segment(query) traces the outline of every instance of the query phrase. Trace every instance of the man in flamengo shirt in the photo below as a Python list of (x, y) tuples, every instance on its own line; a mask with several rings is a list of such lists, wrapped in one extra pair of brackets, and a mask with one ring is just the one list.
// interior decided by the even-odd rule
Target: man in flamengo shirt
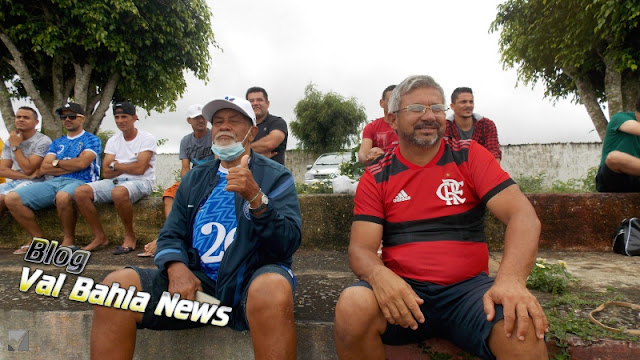
[[(198, 165), (185, 174), (178, 188), (172, 209), (159, 236), (154, 261), (159, 269), (131, 268), (119, 270), (107, 276), (103, 283), (112, 286), (117, 282), (122, 289), (132, 286), (150, 295), (150, 299), (143, 312), (127, 311), (107, 306), (95, 306), (91, 340), (91, 354), (94, 359), (133, 358), (136, 328), (167, 329), (182, 329), (206, 325), (192, 318), (181, 320), (161, 310), (161, 315), (154, 314), (166, 292), (182, 299), (201, 301), (199, 291), (217, 298), (221, 305), (213, 319), (224, 320), (218, 311), (225, 307), (233, 309), (226, 318), (230, 327), (236, 330), (250, 330), (256, 359), (296, 359), (296, 333), (293, 312), (293, 298), (295, 279), (291, 270), (292, 256), (301, 242), (301, 217), (293, 176), (284, 166), (251, 150), (250, 145), (257, 132), (256, 119), (250, 103), (242, 98), (227, 97), (211, 101), (202, 108), (203, 117), (212, 123), (213, 150), (217, 159)], [(213, 325), (225, 325), (223, 321)]]
[[(544, 336), (549, 324), (538, 301), (526, 288), (526, 280), (535, 260), (541, 225), (528, 200), (486, 149), (472, 140), (443, 140), (446, 108), (443, 89), (429, 76), (411, 76), (394, 89), (389, 102), (389, 122), (399, 135), (399, 146), (366, 169), (357, 189), (349, 250), (350, 267), (361, 281), (347, 288), (340, 297), (336, 307), (335, 338), (338, 355), (342, 359), (384, 359), (384, 344), (402, 344), (416, 342), (432, 337), (445, 337), (466, 351), (483, 358), (528, 359), (547, 359)], [(488, 276), (488, 250), (484, 235), (484, 216), (485, 206), (506, 225), (504, 254), (495, 280)], [(382, 259), (376, 253), (382, 241)]]

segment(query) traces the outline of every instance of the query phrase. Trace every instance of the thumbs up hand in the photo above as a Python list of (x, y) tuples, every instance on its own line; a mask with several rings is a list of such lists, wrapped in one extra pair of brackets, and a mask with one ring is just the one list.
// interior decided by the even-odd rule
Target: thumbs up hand
[(254, 179), (248, 165), (249, 159), (249, 155), (243, 155), (240, 162), (240, 166), (229, 169), (227, 177), (227, 185), (226, 190), (236, 192), (246, 200), (248, 201), (253, 199), (256, 194), (260, 191), (260, 188)]

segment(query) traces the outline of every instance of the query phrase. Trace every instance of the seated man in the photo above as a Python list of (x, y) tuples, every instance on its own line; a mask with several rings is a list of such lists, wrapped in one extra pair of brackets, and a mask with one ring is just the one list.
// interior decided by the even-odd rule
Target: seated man
[(74, 199), (80, 212), (90, 226), (95, 236), (94, 241), (81, 249), (91, 251), (102, 245), (107, 245), (108, 241), (101, 224), (93, 202), (100, 203), (113, 202), (124, 227), (124, 237), (123, 244), (115, 249), (114, 254), (123, 254), (133, 251), (136, 245), (136, 238), (133, 226), (133, 208), (132, 204), (152, 192), (155, 179), (156, 140), (153, 135), (145, 131), (139, 130), (135, 127), (135, 123), (138, 119), (134, 105), (128, 102), (119, 102), (112, 107), (116, 124), (121, 133), (115, 135), (108, 140), (105, 147), (102, 168), (103, 180), (98, 181), (79, 186), (74, 193)]
[(386, 118), (388, 111), (388, 103), (390, 94), (397, 85), (390, 85), (384, 89), (380, 102), (380, 106), (383, 110), (384, 116), (377, 119), (366, 125), (363, 131), (361, 145), (358, 154), (358, 160), (362, 165), (367, 166), (374, 160), (389, 150), (394, 148), (398, 143), (398, 137), (394, 130), (388, 125)]
[(15, 130), (10, 133), (8, 142), (4, 145), (0, 159), (0, 176), (14, 180), (0, 185), (0, 217), (4, 214), (7, 209), (5, 202), (5, 196), (11, 191), (30, 184), (45, 180), (37, 170), (38, 170), (48, 150), (52, 140), (47, 136), (37, 131), (36, 126), (39, 122), (37, 113), (34, 109), (24, 106), (19, 108), (16, 113), (14, 122)]
[[(69, 103), (56, 110), (68, 133), (52, 142), (39, 170), (41, 174), (53, 176), (53, 178), (16, 189), (5, 196), (5, 203), (9, 211), (16, 221), (33, 237), (45, 237), (36, 220), (33, 210), (45, 208), (55, 204), (63, 226), (64, 235), (61, 246), (74, 246), (75, 234), (75, 222), (76, 214), (72, 197), (76, 187), (99, 179), (101, 144), (99, 137), (84, 131), (85, 113), (81, 105), (74, 103)], [(24, 253), (29, 249), (27, 244), (14, 252), (20, 254)]]
[(117, 282), (122, 289), (133, 285), (152, 296), (143, 313), (109, 307), (95, 306), (91, 339), (91, 358), (96, 359), (111, 358), (116, 359), (133, 358), (136, 328), (169, 329), (180, 329), (204, 326), (200, 322), (153, 315), (162, 293), (179, 294), (182, 299), (194, 299), (198, 290), (217, 298), (221, 304), (232, 308), (228, 325), (235, 330), (250, 330), (256, 359), (296, 359), (296, 336), (293, 312), (293, 295), (295, 280), (291, 271), (292, 256), (299, 246), (301, 239), (301, 217), (293, 177), (285, 167), (251, 151), (250, 144), (257, 132), (255, 116), (249, 102), (243, 99), (227, 97), (231, 100), (213, 100), (202, 109), (204, 117), (212, 122), (213, 150), (218, 159), (197, 166), (186, 174), (177, 191), (173, 208), (160, 233), (155, 261), (159, 269), (128, 268), (109, 274), (103, 283), (110, 285)]
[(447, 118), (447, 122), (444, 137), (448, 137), (457, 140), (461, 140), (472, 139), (484, 146), (500, 163), (502, 155), (498, 138), (497, 129), (494, 122), (487, 118), (473, 112), (474, 108), (474, 98), (471, 87), (458, 87), (452, 93), (450, 106), (454, 114)]
[(602, 152), (601, 163), (596, 178), (596, 187), (598, 192), (640, 192), (640, 94), (636, 101), (635, 108), (636, 112), (620, 112), (612, 116), (607, 126), (605, 136), (602, 147)]
[[(208, 123), (206, 119), (202, 116), (202, 105), (194, 104), (189, 107), (187, 111), (187, 122), (191, 125), (193, 132), (183, 137), (180, 143), (179, 159), (181, 160), (180, 178), (183, 178), (188, 171), (194, 166), (210, 161), (214, 158), (211, 148), (211, 130), (207, 127)], [(173, 185), (165, 190), (163, 194), (164, 217), (167, 218), (171, 210), (176, 192), (179, 186), (180, 180)]]
[[(362, 177), (357, 190), (349, 251), (350, 267), (361, 281), (346, 289), (341, 295), (336, 306), (335, 341), (340, 359), (384, 359), (384, 344), (396, 345), (417, 342), (432, 337), (445, 337), (464, 350), (482, 358), (525, 359), (547, 359), (544, 337), (548, 324), (540, 304), (524, 285), (536, 258), (540, 224), (532, 205), (487, 150), (474, 141), (443, 140), (446, 108), (443, 89), (430, 76), (413, 76), (406, 79), (394, 89), (389, 102), (389, 122), (399, 135), (399, 145), (376, 164), (368, 167)], [(484, 218), (485, 204), (497, 218), (506, 223), (505, 250), (495, 281), (488, 276), (488, 249), (484, 236)], [(382, 241), (382, 259), (376, 253)]]

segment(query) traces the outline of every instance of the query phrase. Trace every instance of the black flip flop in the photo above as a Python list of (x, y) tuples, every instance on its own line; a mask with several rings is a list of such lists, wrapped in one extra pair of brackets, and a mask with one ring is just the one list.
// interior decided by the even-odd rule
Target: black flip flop
[(135, 249), (131, 247), (129, 247), (117, 246), (115, 250), (111, 253), (114, 255), (126, 254), (131, 252)]

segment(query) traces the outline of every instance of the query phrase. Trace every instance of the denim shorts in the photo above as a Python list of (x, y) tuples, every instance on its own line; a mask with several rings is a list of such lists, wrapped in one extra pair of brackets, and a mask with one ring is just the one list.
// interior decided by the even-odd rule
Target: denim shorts
[(130, 180), (120, 177), (121, 178), (109, 179), (105, 179), (89, 183), (87, 183), (93, 190), (94, 198), (94, 202), (99, 203), (107, 203), (112, 202), (112, 190), (117, 186), (123, 186), (128, 190), (129, 198), (133, 204), (145, 196), (149, 195), (153, 190), (153, 181), (149, 180)]
[[(488, 347), (488, 339), (494, 325), (504, 318), (502, 305), (495, 305), (495, 315), (493, 321), (487, 321), (482, 300), (483, 296), (493, 284), (494, 279), (482, 273), (474, 277), (451, 285), (443, 285), (414, 281), (410, 279), (405, 279), (416, 293), (425, 302), (420, 307), (425, 319), (424, 324), (419, 324), (418, 329), (414, 330), (397, 325), (388, 324), (385, 331), (381, 336), (383, 343), (390, 345), (402, 345), (412, 343), (417, 343), (432, 337), (443, 338), (451, 341), (462, 349), (476, 356), (486, 359), (496, 359)], [(360, 281), (350, 286), (362, 286), (372, 289), (366, 281)]]
[(42, 209), (51, 206), (55, 204), (55, 197), (58, 192), (62, 191), (67, 193), (72, 197), (76, 188), (81, 185), (85, 184), (85, 182), (81, 180), (65, 177), (55, 177), (55, 178), (41, 182), (37, 182), (24, 187), (20, 187), (14, 190), (19, 196), (24, 205), (34, 210)]
[(44, 181), (44, 178), (40, 178), (40, 180), (32, 180), (26, 179), (9, 181), (2, 184), (0, 184), (0, 195), (5, 195), (9, 193), (9, 192), (22, 187), (25, 186)]
[[(145, 328), (157, 330), (175, 330), (201, 327), (208, 325), (188, 320), (182, 320), (171, 317), (154, 315), (154, 313), (163, 292), (167, 291), (169, 283), (166, 274), (157, 269), (130, 267), (138, 273), (142, 287), (142, 291), (149, 293), (151, 297), (143, 315), (142, 321), (137, 327), (141, 329)], [(246, 305), (248, 294), (248, 290), (251, 283), (259, 276), (266, 273), (277, 273), (284, 277), (290, 284), (292, 291), (292, 297), (295, 292), (296, 282), (295, 277), (290, 269), (283, 265), (269, 264), (261, 267), (256, 270), (243, 290), (242, 297), (239, 305), (233, 308), (228, 326), (235, 330), (244, 331), (249, 329), (248, 321), (246, 317)], [(204, 272), (196, 270), (192, 273), (200, 280), (204, 292), (215, 297), (216, 291), (216, 282), (207, 276)]]

